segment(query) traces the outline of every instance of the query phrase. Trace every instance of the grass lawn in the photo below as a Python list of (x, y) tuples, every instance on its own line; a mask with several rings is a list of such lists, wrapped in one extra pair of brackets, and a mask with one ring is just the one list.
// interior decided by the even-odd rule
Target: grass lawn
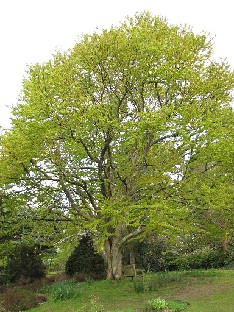
[(49, 287), (47, 290), (49, 300), (37, 308), (27, 310), (31, 312), (99, 312), (105, 311), (112, 312), (138, 312), (146, 304), (147, 300), (161, 298), (168, 300), (182, 300), (189, 303), (188, 312), (234, 312), (234, 270), (212, 270), (200, 271), (182, 272), (175, 272), (151, 274), (146, 274), (143, 285), (140, 279), (134, 282), (129, 279), (125, 279), (119, 282), (111, 281), (94, 281), (76, 284), (75, 292), (79, 295), (75, 298), (67, 300), (53, 300), (53, 291)]

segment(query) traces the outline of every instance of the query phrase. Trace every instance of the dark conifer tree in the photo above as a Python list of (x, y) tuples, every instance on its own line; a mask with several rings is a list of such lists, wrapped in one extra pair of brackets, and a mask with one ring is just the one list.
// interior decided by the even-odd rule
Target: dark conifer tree
[(100, 278), (104, 276), (105, 270), (105, 266), (103, 257), (95, 251), (92, 240), (88, 235), (81, 238), (79, 244), (73, 251), (69, 257), (66, 263), (65, 271), (68, 275), (72, 276), (76, 273), (80, 273), (84, 274), (88, 277), (93, 277)]

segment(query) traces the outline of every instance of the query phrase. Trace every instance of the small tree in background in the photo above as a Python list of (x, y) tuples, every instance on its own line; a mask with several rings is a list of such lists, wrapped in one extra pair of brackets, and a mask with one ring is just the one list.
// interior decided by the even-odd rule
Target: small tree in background
[(8, 282), (17, 282), (22, 278), (28, 280), (26, 281), (31, 282), (36, 279), (41, 278), (45, 276), (45, 269), (46, 269), (39, 252), (39, 248), (35, 246), (29, 245), (25, 243), (17, 244), (11, 255), (8, 256), (7, 264), (5, 269), (7, 276)]
[(92, 240), (89, 236), (85, 236), (81, 238), (78, 246), (76, 247), (67, 260), (65, 270), (68, 275), (72, 276), (76, 273), (80, 273), (86, 275), (84, 276), (89, 277), (102, 278), (105, 274), (105, 266), (104, 261), (102, 256), (96, 252), (93, 246)]

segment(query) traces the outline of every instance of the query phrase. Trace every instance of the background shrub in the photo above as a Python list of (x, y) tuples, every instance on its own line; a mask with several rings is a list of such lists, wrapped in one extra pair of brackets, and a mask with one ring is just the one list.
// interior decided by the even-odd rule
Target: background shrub
[(171, 258), (168, 263), (168, 269), (171, 270), (183, 270), (198, 269), (202, 269), (219, 268), (225, 266), (229, 260), (229, 254), (226, 252), (214, 250), (199, 250), (192, 253), (188, 254), (179, 255)]
[(69, 257), (66, 263), (65, 271), (67, 275), (73, 276), (76, 272), (77, 280), (79, 275), (85, 279), (87, 278), (100, 279), (105, 276), (105, 266), (104, 261), (101, 255), (96, 252), (93, 246), (92, 240), (89, 236), (81, 237), (79, 244), (74, 250)]
[(6, 269), (2, 266), (0, 266), (0, 291), (2, 287), (2, 286), (6, 284), (7, 282), (7, 276), (5, 270)]
[(155, 272), (162, 271), (166, 269), (166, 262), (165, 264), (166, 259), (163, 253), (168, 249), (168, 245), (165, 239), (160, 237), (148, 236), (146, 240), (140, 242), (136, 241), (129, 242), (125, 247), (123, 254), (123, 264), (127, 265), (131, 262), (130, 257), (130, 253), (134, 254), (136, 267), (144, 269), (146, 271)]
[(123, 254), (123, 263), (126, 265), (131, 263), (130, 255), (134, 255), (136, 267), (143, 268), (147, 271), (153, 272), (179, 270), (202, 269), (218, 268), (223, 267), (232, 268), (234, 263), (234, 247), (230, 243), (230, 249), (227, 251), (223, 251), (222, 246), (217, 244), (212, 246), (208, 245), (197, 248), (197, 245), (192, 245), (185, 241), (183, 244), (174, 245), (164, 237), (149, 236), (144, 241), (138, 242), (130, 242), (125, 248)]
[(16, 282), (20, 280), (27, 282), (31, 282), (36, 279), (41, 278), (45, 276), (45, 266), (43, 263), (41, 256), (37, 247), (35, 246), (25, 244), (27, 243), (22, 243), (17, 245), (12, 252), (12, 254), (8, 256), (7, 263), (5, 268), (5, 272), (7, 277), (8, 282)]

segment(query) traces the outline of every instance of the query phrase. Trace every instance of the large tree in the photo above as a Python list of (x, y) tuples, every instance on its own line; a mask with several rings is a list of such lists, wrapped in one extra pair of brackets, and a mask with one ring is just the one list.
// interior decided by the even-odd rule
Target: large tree
[(233, 73), (225, 62), (212, 61), (212, 42), (204, 35), (196, 35), (186, 27), (171, 26), (163, 19), (145, 13), (128, 19), (118, 27), (85, 36), (67, 53), (56, 53), (51, 60), (43, 64), (36, 64), (30, 67), (23, 84), (22, 98), (13, 111), (12, 128), (2, 137), (1, 163), (4, 183), (14, 182), (25, 195), (25, 203), (36, 217), (38, 212), (41, 220), (50, 219), (50, 215), (69, 224), (63, 231), (64, 235), (86, 232), (92, 233), (108, 263), (108, 279), (121, 279), (121, 268), (122, 248), (128, 240), (152, 231), (166, 234), (189, 228), (188, 222), (195, 207), (204, 207), (204, 202), (199, 193), (209, 179), (214, 180), (213, 189), (218, 178), (215, 172), (222, 162), (229, 163), (230, 158), (220, 154), (214, 159), (206, 151), (218, 149), (221, 141), (225, 147), (229, 139), (232, 116), (230, 105), (234, 78)]

